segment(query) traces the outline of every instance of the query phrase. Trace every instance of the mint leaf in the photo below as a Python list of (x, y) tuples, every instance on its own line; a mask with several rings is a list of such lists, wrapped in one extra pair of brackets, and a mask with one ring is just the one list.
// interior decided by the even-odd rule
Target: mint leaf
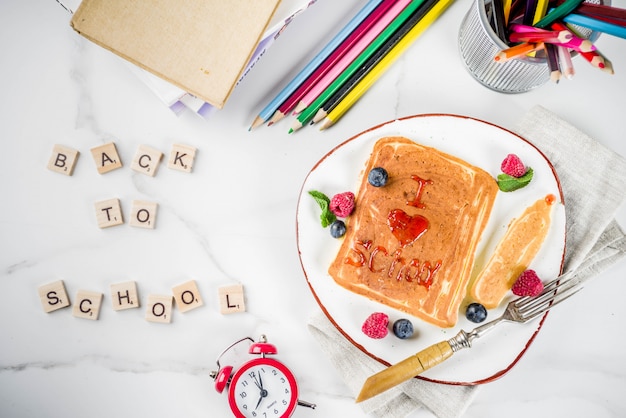
[(517, 178), (503, 173), (498, 175), (497, 179), (497, 183), (500, 190), (504, 192), (509, 192), (517, 190), (524, 187), (529, 184), (533, 177), (533, 172), (532, 168), (529, 168), (523, 176)]
[(336, 216), (329, 210), (330, 199), (324, 194), (318, 191), (313, 190), (308, 192), (319, 205), (322, 211), (320, 217), (321, 225), (325, 228), (331, 224), (336, 220)]

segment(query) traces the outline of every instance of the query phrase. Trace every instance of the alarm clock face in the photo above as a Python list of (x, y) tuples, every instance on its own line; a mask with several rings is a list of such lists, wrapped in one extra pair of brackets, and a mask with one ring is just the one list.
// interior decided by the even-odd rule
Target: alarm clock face
[(294, 376), (286, 366), (275, 360), (268, 358), (257, 358), (246, 363), (238, 370), (232, 378), (229, 388), (228, 398), (231, 409), (237, 418), (266, 418), (270, 417), (277, 418), (286, 418), (291, 416), (297, 405), (297, 386)]

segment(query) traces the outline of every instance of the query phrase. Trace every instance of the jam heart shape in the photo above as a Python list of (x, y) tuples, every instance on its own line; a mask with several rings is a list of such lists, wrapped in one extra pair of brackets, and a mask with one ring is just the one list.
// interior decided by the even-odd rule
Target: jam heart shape
[(412, 243), (424, 234), (428, 230), (429, 223), (427, 219), (420, 215), (411, 216), (402, 210), (400, 209), (394, 209), (388, 213), (387, 223), (392, 233), (398, 240), (403, 248), (404, 247)]

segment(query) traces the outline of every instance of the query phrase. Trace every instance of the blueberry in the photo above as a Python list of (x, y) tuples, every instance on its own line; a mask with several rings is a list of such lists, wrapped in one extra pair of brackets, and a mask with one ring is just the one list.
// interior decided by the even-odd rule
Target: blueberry
[(403, 318), (404, 319), (399, 319), (394, 322), (393, 327), (393, 331), (394, 335), (401, 339), (405, 339), (409, 338), (413, 335), (414, 331), (413, 325), (411, 321)]
[(470, 322), (478, 323), (482, 322), (486, 319), (487, 315), (487, 310), (482, 304), (478, 303), (472, 303), (467, 306), (466, 313), (466, 317)]
[(380, 167), (376, 167), (371, 169), (368, 175), (368, 181), (372, 186), (376, 187), (380, 187), (385, 186), (388, 180), (388, 173), (384, 168)]
[(340, 238), (345, 235), (346, 231), (346, 227), (345, 223), (341, 220), (336, 220), (331, 224), (330, 229), (330, 233), (332, 237), (336, 238)]

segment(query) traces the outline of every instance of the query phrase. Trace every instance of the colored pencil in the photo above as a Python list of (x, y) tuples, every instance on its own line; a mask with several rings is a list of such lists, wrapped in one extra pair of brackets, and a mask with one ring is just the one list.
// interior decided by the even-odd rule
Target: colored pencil
[(549, 0), (537, 0), (537, 2), (534, 14), (532, 21), (533, 25), (540, 21), (543, 17), (545, 17), (548, 7)]
[(572, 61), (570, 49), (564, 46), (557, 46), (557, 50), (559, 58), (559, 64), (561, 68), (562, 74), (568, 79), (572, 79), (575, 73)]
[(505, 25), (508, 25), (512, 8), (512, 0), (504, 0), (503, 3), (503, 9), (504, 15)]
[[(597, 4), (584, 2), (575, 9), (575, 13), (590, 15), (597, 17), (597, 16), (610, 17), (622, 21), (626, 20), (626, 9), (614, 7), (608, 5), (602, 4)], [(558, 5), (560, 4), (565, 0), (561, 0), (556, 3)]]
[(559, 83), (561, 76), (561, 70), (559, 64), (558, 53), (555, 46), (552, 44), (547, 43), (544, 45), (546, 53), (546, 57), (550, 73), (550, 78), (552, 82)]
[[(345, 83), (331, 95), (327, 99), (314, 115), (311, 121), (312, 124), (316, 123), (323, 119), (349, 92), (360, 80), (364, 78), (369, 71), (389, 53), (394, 46), (409, 32), (413, 26), (409, 22), (394, 33), (392, 38), (374, 53), (363, 65), (358, 68), (356, 72), (347, 79)], [(416, 23), (420, 15), (423, 16), (434, 4), (436, 0), (427, 0), (418, 10), (413, 18)]]
[(359, 41), (380, 19), (396, 2), (396, 0), (383, 0), (350, 34), (313, 72), (278, 108), (270, 120), (270, 125), (281, 119), (296, 107), (306, 93), (349, 51), (356, 45)]
[(544, 17), (533, 25), (540, 28), (545, 28), (554, 22), (561, 19), (565, 16), (571, 13), (577, 7), (581, 4), (583, 0), (566, 0), (561, 4), (553, 9)]
[(392, 22), (355, 60), (331, 85), (320, 94), (312, 104), (302, 111), (290, 129), (289, 133), (296, 131), (309, 122), (329, 97), (335, 92), (374, 54), (376, 50), (384, 45), (392, 36), (397, 30), (408, 22), (415, 24), (411, 19), (424, 0), (413, 0)]
[(523, 18), (522, 19), (523, 24), (526, 25), (531, 25), (534, 23), (533, 20), (537, 6), (537, 4), (538, 0), (526, 0)]
[(609, 60), (596, 50), (596, 51), (585, 52), (581, 52), (580, 55), (593, 66), (600, 69), (605, 72), (612, 74), (614, 73), (612, 64)]
[(354, 47), (343, 56), (341, 60), (332, 67), (321, 80), (304, 95), (296, 107), (295, 114), (299, 113), (312, 103), (367, 47), (399, 14), (412, 0), (398, 0), (395, 5), (382, 16), (376, 24), (359, 41)]
[(577, 13), (587, 16), (591, 18), (595, 19), (616, 25), (621, 26), (622, 26), (626, 25), (626, 19), (624, 19), (619, 17), (607, 16), (602, 14), (598, 14), (583, 12), (577, 10)]
[(579, 52), (587, 52), (592, 51), (596, 49), (595, 45), (589, 40), (581, 37), (576, 34), (566, 25), (560, 22), (554, 22), (551, 26), (552, 30), (562, 31), (566, 30), (572, 34), (572, 38), (565, 42), (560, 43), (560, 45), (573, 49)]
[(260, 125), (270, 119), (276, 110), (298, 87), (352, 32), (383, 0), (369, 0), (367, 4), (336, 34), (314, 58), (261, 110), (261, 111), (252, 124), (250, 129)]
[(626, 39), (626, 26), (617, 25), (583, 15), (572, 13), (564, 17), (563, 16), (563, 21), (569, 24), (571, 24), (585, 27), (594, 31), (598, 31), (621, 38)]
[(493, 20), (493, 27), (496, 34), (502, 41), (506, 42), (507, 36), (507, 32), (505, 20), (505, 16), (503, 0), (492, 0)]
[(438, 0), (436, 3), (411, 30), (355, 87), (327, 116), (319, 129), (326, 129), (336, 123), (358, 100), (393, 63), (421, 34), (426, 29), (441, 15), (454, 0)]
[(509, 34), (509, 41), (514, 43), (521, 42), (531, 42), (535, 43), (538, 42), (561, 43), (566, 42), (572, 39), (573, 35), (569, 31), (564, 30), (560, 31), (553, 31), (531, 32), (513, 32)]
[(503, 50), (498, 53), (494, 58), (495, 61), (500, 62), (504, 62), (538, 50), (544, 48), (544, 44), (540, 42), (538, 43), (522, 43), (509, 48)]

